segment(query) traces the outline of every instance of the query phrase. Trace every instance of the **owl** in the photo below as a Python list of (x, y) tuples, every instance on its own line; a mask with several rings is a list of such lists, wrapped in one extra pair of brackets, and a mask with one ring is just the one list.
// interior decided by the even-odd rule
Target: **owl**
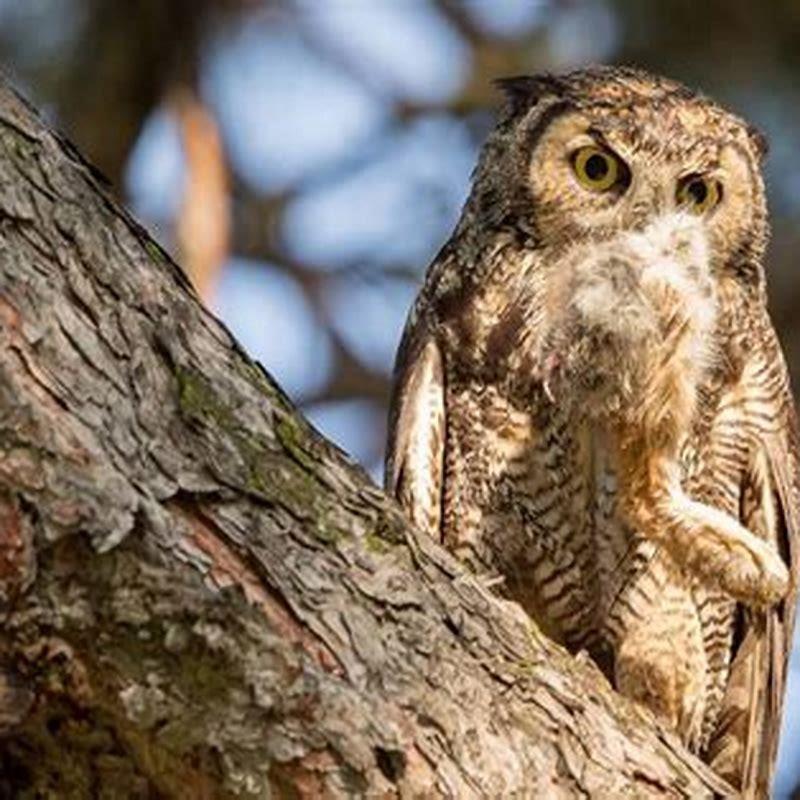
[(520, 603), (543, 631), (572, 650), (589, 652), (619, 692), (647, 706), (745, 797), (767, 797), (777, 748), (798, 577), (799, 472), (795, 413), (783, 356), (767, 311), (763, 262), (768, 226), (761, 166), (765, 139), (742, 119), (677, 83), (635, 69), (594, 67), (559, 76), (520, 77), (501, 81), (507, 102), (481, 153), (468, 199), (453, 234), (432, 263), (406, 324), (396, 363), (385, 480), (411, 520), (481, 574), (493, 576), (502, 594)]

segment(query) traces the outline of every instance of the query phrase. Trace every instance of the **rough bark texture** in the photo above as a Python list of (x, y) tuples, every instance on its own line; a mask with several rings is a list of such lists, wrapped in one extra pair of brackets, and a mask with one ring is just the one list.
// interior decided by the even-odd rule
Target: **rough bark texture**
[(181, 272), (112, 199), (95, 172), (6, 87), (0, 86), (0, 596), (3, 617), (0, 638), (0, 796), (77, 798), (574, 797), (710, 797), (726, 788), (643, 711), (615, 695), (595, 667), (549, 643), (517, 608), (498, 599), (437, 546), (407, 527), (395, 505), (362, 472), (299, 417), (277, 387), (195, 298)]

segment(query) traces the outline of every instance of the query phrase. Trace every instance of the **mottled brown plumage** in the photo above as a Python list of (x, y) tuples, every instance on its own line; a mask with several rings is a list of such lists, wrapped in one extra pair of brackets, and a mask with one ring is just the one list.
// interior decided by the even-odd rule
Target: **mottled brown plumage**
[(509, 101), (480, 158), (470, 196), (455, 231), (430, 268), (406, 326), (398, 356), (386, 474), (388, 484), (414, 521), (480, 572), (502, 575), (501, 591), (519, 601), (545, 631), (572, 649), (587, 648), (622, 692), (642, 702), (673, 725), (686, 742), (749, 797), (767, 797), (777, 745), (798, 573), (798, 459), (794, 411), (784, 361), (766, 309), (763, 255), (769, 229), (760, 166), (764, 140), (743, 121), (679, 84), (630, 69), (593, 68), (561, 76), (521, 78), (503, 82)]

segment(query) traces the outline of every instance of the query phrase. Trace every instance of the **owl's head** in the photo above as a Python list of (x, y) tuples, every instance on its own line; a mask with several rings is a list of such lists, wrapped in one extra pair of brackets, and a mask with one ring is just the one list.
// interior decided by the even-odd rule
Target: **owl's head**
[(483, 149), (469, 206), (470, 216), (498, 226), (515, 225), (541, 248), (560, 248), (576, 242), (609, 240), (622, 231), (641, 231), (655, 220), (680, 209), (698, 217), (707, 236), (713, 268), (733, 272), (754, 283), (760, 283), (760, 262), (768, 233), (760, 163), (765, 149), (764, 138), (740, 118), (675, 82), (629, 68), (595, 67), (560, 76), (512, 78), (500, 82), (508, 99), (499, 124)]
[[(718, 334), (731, 322), (719, 311), (730, 307), (730, 297), (763, 298), (762, 256), (768, 233), (761, 166), (764, 139), (739, 118), (679, 84), (632, 69), (594, 68), (559, 77), (518, 78), (502, 82), (509, 99), (502, 118), (483, 150), (462, 227), (479, 228), (523, 234), (521, 270), (510, 279), (530, 309), (540, 309), (538, 332), (531, 340), (546, 386), (554, 364), (559, 364), (569, 377), (569, 395), (610, 411), (635, 409), (652, 365), (670, 362), (695, 387), (716, 358)], [(500, 270), (500, 280), (508, 282), (508, 271)]]

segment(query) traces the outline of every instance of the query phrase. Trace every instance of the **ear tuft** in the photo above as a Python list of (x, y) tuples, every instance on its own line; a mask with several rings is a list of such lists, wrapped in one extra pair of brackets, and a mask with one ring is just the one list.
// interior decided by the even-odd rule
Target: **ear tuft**
[(560, 95), (563, 88), (561, 83), (556, 77), (549, 74), (541, 74), (532, 76), (516, 76), (497, 79), (493, 82), (504, 94), (508, 107), (513, 115), (521, 114), (533, 107), (546, 94)]
[(747, 132), (751, 142), (753, 145), (760, 160), (764, 160), (767, 156), (769, 152), (769, 142), (767, 136), (759, 129), (752, 125), (748, 124), (747, 127)]

